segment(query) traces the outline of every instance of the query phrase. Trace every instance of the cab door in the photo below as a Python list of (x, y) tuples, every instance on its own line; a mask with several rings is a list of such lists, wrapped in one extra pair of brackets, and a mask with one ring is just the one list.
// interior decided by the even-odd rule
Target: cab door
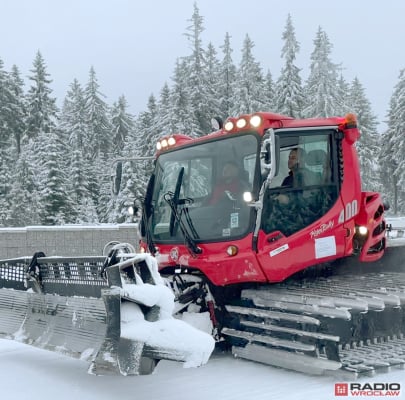
[[(319, 129), (308, 129), (303, 131), (291, 130), (278, 131), (280, 147), (280, 163), (277, 174), (268, 185), (264, 194), (260, 229), (258, 237), (258, 260), (268, 280), (272, 282), (281, 281), (293, 274), (310, 266), (342, 257), (345, 253), (347, 231), (339, 221), (342, 208), (340, 190), (337, 150), (334, 129), (328, 127)], [(289, 170), (289, 156), (298, 149), (301, 156), (299, 168)], [(292, 179), (298, 179), (298, 183)]]

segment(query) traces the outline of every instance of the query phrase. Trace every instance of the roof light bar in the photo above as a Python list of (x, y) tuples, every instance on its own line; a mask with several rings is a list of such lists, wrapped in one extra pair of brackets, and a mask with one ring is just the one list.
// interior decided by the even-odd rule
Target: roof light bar
[(158, 151), (174, 146), (176, 143), (176, 138), (172, 136), (171, 137), (165, 138), (164, 138), (158, 142), (157, 141), (156, 147)]

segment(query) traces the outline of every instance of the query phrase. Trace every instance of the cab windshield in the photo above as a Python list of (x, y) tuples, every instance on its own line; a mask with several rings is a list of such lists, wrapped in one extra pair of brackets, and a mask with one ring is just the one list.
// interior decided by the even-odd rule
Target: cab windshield
[(224, 139), (198, 144), (194, 146), (172, 151), (162, 155), (157, 159), (154, 188), (151, 205), (151, 230), (152, 238), (157, 242), (184, 242), (185, 231), (195, 241), (219, 241), (245, 236), (251, 225), (251, 208), (244, 199), (249, 193), (253, 195), (258, 150), (259, 146), (258, 137), (252, 134), (242, 136), (228, 137)]

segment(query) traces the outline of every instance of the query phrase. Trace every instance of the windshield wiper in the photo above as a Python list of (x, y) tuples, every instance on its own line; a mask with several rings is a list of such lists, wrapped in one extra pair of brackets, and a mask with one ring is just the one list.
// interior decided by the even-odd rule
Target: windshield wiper
[[(187, 247), (193, 256), (202, 252), (201, 248), (196, 245), (195, 240), (190, 234), (183, 221), (181, 215), (178, 211), (179, 204), (186, 204), (186, 202), (192, 202), (192, 199), (183, 199), (179, 200), (180, 193), (180, 189), (182, 184), (184, 173), (184, 167), (182, 167), (179, 172), (177, 179), (174, 193), (172, 192), (167, 192), (164, 196), (165, 201), (167, 202), (170, 207), (171, 211), (169, 227), (169, 233), (171, 237), (175, 235), (176, 226), (179, 227), (185, 240)], [(196, 235), (195, 230), (188, 216), (186, 214), (186, 220), (192, 232)]]
[(148, 183), (144, 201), (143, 206), (141, 224), (143, 227), (146, 239), (146, 242), (150, 253), (154, 255), (156, 252), (156, 248), (153, 241), (152, 236), (150, 225), (150, 221), (152, 213), (152, 205), (151, 203), (153, 187), (155, 182), (155, 176), (153, 173), (150, 178)]

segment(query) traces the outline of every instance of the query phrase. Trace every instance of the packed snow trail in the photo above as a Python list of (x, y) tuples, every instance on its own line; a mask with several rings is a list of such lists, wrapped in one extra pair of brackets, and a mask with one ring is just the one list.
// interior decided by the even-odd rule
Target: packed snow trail
[[(82, 361), (0, 338), (0, 383), (3, 397), (18, 400), (28, 399), (35, 400), (70, 400), (74, 398), (89, 400), (110, 400), (117, 397), (121, 400), (150, 400), (185, 400), (191, 397), (195, 400), (209, 400), (217, 398), (224, 400), (267, 400), (271, 399), (284, 400), (305, 400), (310, 399), (337, 400), (334, 394), (335, 383), (351, 381), (346, 379), (326, 376), (315, 377), (234, 358), (228, 354), (214, 353), (208, 364), (196, 369), (184, 369), (180, 363), (165, 361), (159, 363), (153, 375), (128, 377), (116, 376), (96, 376), (87, 374), (87, 363)], [(405, 370), (393, 370), (392, 372), (371, 378), (362, 378), (357, 382), (382, 382), (402, 384), (402, 397), (405, 392)]]

